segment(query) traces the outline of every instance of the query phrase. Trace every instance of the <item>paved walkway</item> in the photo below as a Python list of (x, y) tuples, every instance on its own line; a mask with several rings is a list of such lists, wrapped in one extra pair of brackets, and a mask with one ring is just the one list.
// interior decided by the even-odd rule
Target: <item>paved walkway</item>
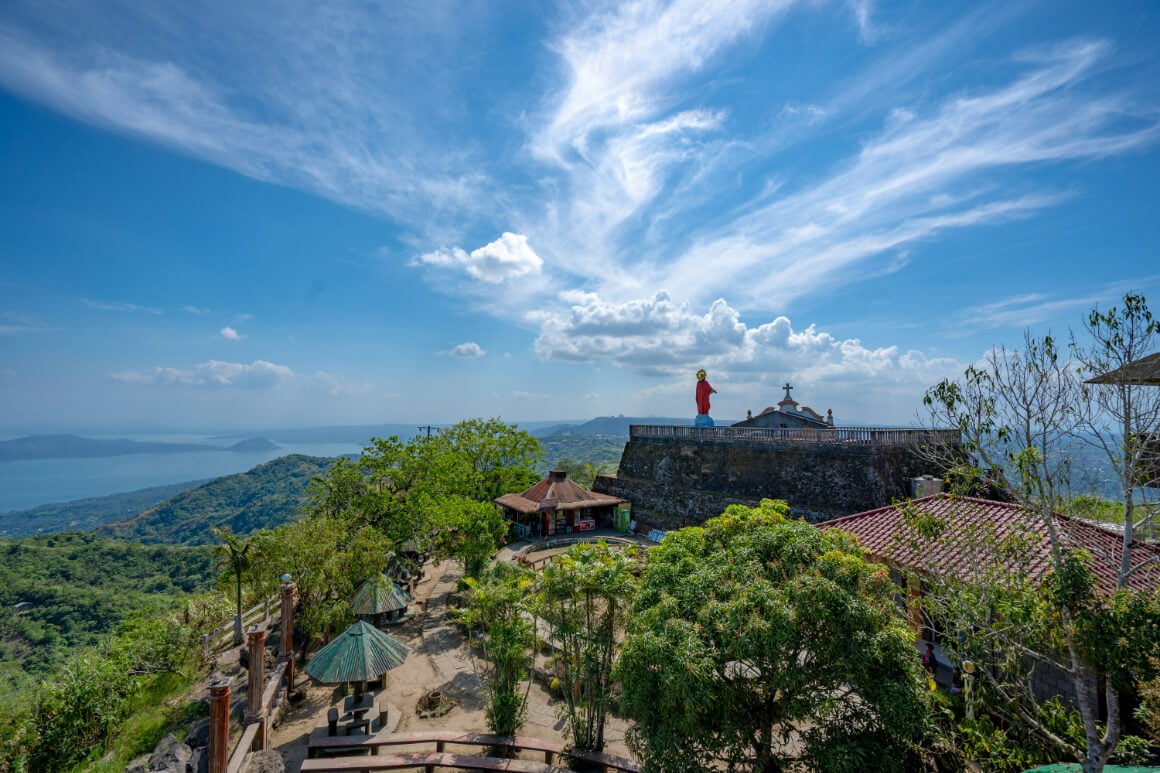
[[(476, 673), (467, 647), (462, 646), (463, 636), (449, 620), (452, 598), (463, 575), (461, 566), (453, 560), (433, 589), (428, 599), (423, 627), (423, 640), (429, 656), (447, 691), (468, 710), (482, 709), (486, 704), (486, 693), (482, 682)], [(549, 703), (546, 688), (535, 683), (530, 690), (527, 712), (528, 722), (543, 727), (550, 727), (563, 734), (566, 730), (564, 720), (557, 718), (555, 705)], [(515, 543), (504, 548), (496, 560), (513, 561), (520, 549), (530, 543)], [(610, 722), (605, 731), (606, 741), (623, 742), (624, 730)], [(536, 663), (541, 666), (545, 656), (536, 654)]]
[(428, 597), (422, 631), (423, 640), (428, 654), (447, 691), (462, 705), (469, 710), (480, 708), (484, 702), (484, 689), (481, 681), (476, 674), (468, 649), (462, 646), (463, 637), (450, 620), (451, 600), (463, 575), (461, 566), (452, 560)]

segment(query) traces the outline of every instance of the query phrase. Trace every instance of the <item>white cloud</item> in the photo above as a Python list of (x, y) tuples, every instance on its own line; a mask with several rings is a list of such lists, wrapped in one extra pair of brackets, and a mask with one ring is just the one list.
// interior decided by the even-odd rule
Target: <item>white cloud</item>
[(541, 393), (516, 390), (512, 392), (512, 397), (516, 399), (527, 400), (539, 400), (550, 399), (551, 395), (545, 393)]
[(451, 357), (461, 359), (474, 359), (486, 355), (486, 351), (478, 344), (474, 342), (466, 342), (456, 346), (451, 349), (438, 353)]
[(958, 366), (954, 360), (928, 357), (917, 351), (901, 351), (894, 347), (867, 348), (857, 339), (838, 339), (811, 326), (796, 331), (788, 318), (781, 316), (752, 328), (743, 321), (738, 311), (719, 298), (703, 314), (691, 310), (688, 304), (677, 304), (663, 291), (650, 298), (617, 303), (607, 302), (592, 294), (572, 294), (569, 312), (544, 317), (535, 350), (541, 358), (583, 362), (609, 361), (650, 376), (691, 375), (700, 367), (716, 369), (735, 383), (757, 383), (769, 377), (835, 382), (864, 380), (924, 387)]
[(235, 341), (241, 340), (245, 338), (245, 336), (237, 332), (234, 328), (227, 326), (222, 328), (219, 332), (222, 338)]
[(113, 374), (115, 380), (130, 383), (167, 386), (172, 385), (184, 385), (218, 387), (233, 387), (249, 389), (264, 389), (273, 388), (295, 376), (289, 367), (257, 359), (249, 364), (211, 360), (197, 365), (190, 369), (182, 369), (170, 367), (157, 367), (148, 372), (132, 371)]
[(528, 244), (527, 236), (504, 232), (500, 238), (469, 253), (458, 247), (433, 251), (420, 255), (412, 265), (425, 265), (441, 268), (462, 268), (471, 276), (482, 281), (494, 284), (541, 271), (543, 261)]
[(112, 302), (102, 302), (86, 299), (82, 299), (82, 304), (90, 308), (102, 311), (125, 312), (140, 312), (155, 315), (163, 314), (161, 310), (153, 307), (148, 307), (130, 303)]
[(182, 311), (198, 316), (203, 316), (211, 313), (211, 310), (207, 308), (198, 307), (191, 305), (186, 305), (182, 307)]

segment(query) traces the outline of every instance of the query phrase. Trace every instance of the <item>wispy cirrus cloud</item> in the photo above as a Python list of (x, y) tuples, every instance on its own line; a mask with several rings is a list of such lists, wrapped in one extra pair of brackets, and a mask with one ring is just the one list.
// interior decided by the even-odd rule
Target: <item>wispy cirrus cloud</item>
[(14, 336), (26, 334), (46, 332), (51, 329), (49, 325), (37, 319), (23, 314), (12, 312), (0, 312), (0, 336)]
[[(1024, 182), (1022, 195), (1012, 196), (998, 183), (1016, 168), (1117, 155), (1156, 142), (1160, 135), (1157, 115), (1132, 104), (1124, 94), (1084, 94), (1076, 89), (1109, 50), (1105, 42), (1075, 41), (1024, 56), (1024, 75), (994, 90), (952, 96), (926, 115), (898, 111), (888, 126), (831, 176), (780, 197), (715, 231), (705, 231), (678, 260), (660, 266), (642, 282), (645, 286), (665, 281), (679, 296), (704, 298), (727, 291), (747, 308), (759, 304), (775, 308), (826, 283), (849, 283), (880, 269), (873, 262), (894, 250), (935, 237), (944, 231), (994, 224), (1031, 216), (1070, 197), (1069, 191), (1039, 190)], [(708, 273), (703, 268), (710, 263), (720, 270)]]
[(82, 304), (89, 308), (101, 311), (122, 312), (136, 312), (145, 313), (153, 315), (161, 315), (163, 310), (153, 307), (149, 307), (131, 303), (94, 301), (90, 299), (82, 299)]
[(962, 326), (979, 328), (1018, 327), (1030, 327), (1046, 322), (1063, 319), (1079, 319), (1083, 312), (1098, 306), (1115, 305), (1125, 292), (1141, 292), (1156, 285), (1160, 279), (1160, 275), (1151, 275), (1101, 284), (1083, 295), (1067, 297), (1038, 292), (1015, 295), (989, 303), (964, 309), (958, 315)]
[(463, 23), (487, 9), (470, 10), (448, 3), (394, 2), (388, 14), (377, 9), (300, 4), (292, 11), (261, 2), (239, 6), (149, 7), (115, 0), (100, 7), (78, 2), (23, 8), (21, 13), (0, 16), (0, 86), (93, 125), (168, 147), (260, 180), (307, 190), (341, 203), (403, 219), (438, 219), (439, 213), (473, 211), (490, 184), (456, 104), (453, 70), (471, 65), (441, 56), (470, 33)]

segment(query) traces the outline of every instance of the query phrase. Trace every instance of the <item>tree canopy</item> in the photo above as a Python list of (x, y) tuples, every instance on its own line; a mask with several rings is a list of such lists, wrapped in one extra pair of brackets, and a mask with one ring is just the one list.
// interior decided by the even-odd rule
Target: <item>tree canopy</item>
[(798, 758), (813, 769), (831, 771), (902, 770), (927, 720), (912, 635), (892, 597), (896, 590), (885, 568), (868, 565), (851, 537), (835, 531), (821, 531), (804, 522), (786, 519), (786, 503), (766, 500), (757, 508), (734, 505), (704, 525), (672, 532), (651, 553), (631, 615), (618, 669), (623, 685), (622, 709), (637, 721), (627, 740), (651, 770), (694, 771), (716, 763), (734, 770), (782, 771)]

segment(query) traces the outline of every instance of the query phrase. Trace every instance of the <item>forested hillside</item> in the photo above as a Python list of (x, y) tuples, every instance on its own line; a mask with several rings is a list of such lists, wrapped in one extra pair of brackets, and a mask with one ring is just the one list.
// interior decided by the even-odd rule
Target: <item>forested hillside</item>
[(312, 479), (325, 473), (333, 460), (290, 454), (258, 466), (246, 472), (222, 477), (164, 502), (127, 521), (105, 525), (96, 531), (100, 535), (154, 544), (208, 545), (216, 542), (211, 532), (211, 527), (227, 527), (234, 533), (247, 534), (262, 528), (273, 528), (296, 519), (309, 499), (308, 488)]
[(149, 508), (184, 492), (207, 483), (212, 479), (200, 480), (147, 488), (124, 493), (43, 505), (30, 509), (0, 513), (0, 537), (18, 537), (50, 532), (69, 531), (91, 531), (105, 524), (129, 519)]
[(19, 539), (0, 539), (0, 702), (23, 686), (31, 685), (73, 647), (95, 643), (100, 636), (113, 630), (131, 614), (140, 614), (167, 607), (179, 595), (212, 589), (219, 573), (209, 547), (148, 546), (99, 538), (90, 534), (62, 533)]
[(549, 469), (566, 469), (571, 464), (590, 463), (607, 472), (613, 472), (618, 468), (621, 456), (628, 437), (627, 433), (623, 435), (584, 434), (570, 435), (556, 435), (540, 438), (540, 443), (544, 450)]

